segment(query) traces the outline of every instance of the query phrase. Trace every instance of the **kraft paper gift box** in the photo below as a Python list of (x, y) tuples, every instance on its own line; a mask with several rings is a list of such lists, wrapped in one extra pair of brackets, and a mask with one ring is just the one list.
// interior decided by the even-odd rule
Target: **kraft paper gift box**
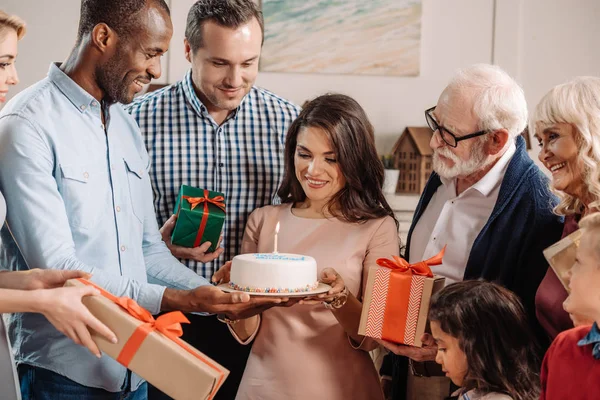
[(65, 286), (76, 286), (91, 285), (99, 289), (102, 295), (85, 297), (82, 302), (90, 311), (96, 317), (115, 333), (118, 339), (118, 344), (111, 343), (91, 330), (92, 338), (100, 350), (149, 382), (163, 392), (176, 400), (187, 400), (212, 399), (227, 377), (230, 372), (179, 338), (182, 332), (180, 323), (190, 323), (181, 312), (174, 312), (161, 315), (155, 320), (151, 314), (127, 296), (118, 298), (85, 279), (73, 279), (66, 282)]
[(422, 347), (421, 338), (426, 328), (430, 301), (433, 294), (445, 287), (445, 278), (433, 275), (429, 266), (441, 264), (445, 248), (438, 255), (430, 259), (412, 265), (399, 257), (377, 260), (378, 267), (370, 267), (365, 292), (363, 299), (363, 306), (358, 333), (365, 336), (418, 347)]
[(182, 185), (180, 189), (174, 211), (177, 216), (177, 220), (171, 238), (172, 243), (176, 245), (193, 248), (198, 246), (205, 242), (210, 241), (211, 245), (207, 252), (214, 252), (217, 248), (224, 222), (226, 213), (223, 193), (196, 188), (186, 185)]
[(546, 249), (543, 252), (544, 255), (548, 262), (560, 281), (563, 285), (569, 294), (570, 290), (568, 286), (569, 280), (568, 274), (574, 264), (575, 264), (576, 254), (580, 241), (582, 232), (581, 230), (577, 230)]

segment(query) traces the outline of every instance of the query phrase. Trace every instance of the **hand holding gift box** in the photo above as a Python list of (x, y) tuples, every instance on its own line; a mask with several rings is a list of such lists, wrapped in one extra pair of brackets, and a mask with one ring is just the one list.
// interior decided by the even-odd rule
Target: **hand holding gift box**
[(422, 346), (421, 338), (425, 330), (430, 299), (433, 294), (443, 288), (445, 283), (445, 278), (433, 275), (430, 266), (441, 264), (445, 248), (437, 255), (427, 260), (414, 264), (410, 264), (405, 260), (399, 257), (395, 257), (391, 260), (382, 258), (377, 260), (378, 267), (370, 267), (363, 303), (363, 308), (358, 333), (365, 336), (418, 347)]
[(177, 400), (212, 399), (230, 372), (180, 339), (182, 332), (181, 323), (190, 323), (181, 312), (172, 312), (162, 315), (156, 319), (147, 311), (130, 298), (114, 296), (85, 279), (73, 279), (66, 282), (65, 286), (77, 286), (90, 285), (100, 290), (102, 296), (90, 296), (81, 300), (91, 313), (111, 329), (119, 339), (115, 345), (94, 332), (90, 332), (94, 341), (102, 351), (149, 382), (163, 392)]
[(207, 252), (213, 252), (217, 249), (226, 213), (223, 193), (182, 185), (176, 203), (174, 213), (177, 217), (176, 223), (171, 236), (171, 242), (176, 245), (193, 248), (198, 246), (208, 241), (212, 243)]
[(577, 230), (562, 239), (553, 245), (545, 249), (543, 253), (549, 264), (568, 293), (570, 293), (569, 285), (569, 272), (575, 263), (577, 250), (581, 237), (581, 230)]

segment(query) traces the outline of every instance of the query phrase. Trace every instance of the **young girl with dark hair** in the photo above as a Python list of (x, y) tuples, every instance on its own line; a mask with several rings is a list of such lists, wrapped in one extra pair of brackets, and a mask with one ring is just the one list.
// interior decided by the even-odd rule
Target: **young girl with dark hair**
[[(231, 329), (240, 342), (247, 343), (256, 335), (237, 396), (238, 400), (256, 399), (273, 400), (286, 399), (383, 400), (378, 374), (368, 352), (378, 344), (357, 334), (362, 307), (361, 302), (368, 269), (376, 264), (376, 258), (399, 254), (399, 242), (395, 218), (382, 192), (384, 170), (375, 150), (373, 130), (364, 111), (357, 102), (347, 96), (332, 94), (318, 97), (307, 104), (288, 131), (285, 147), (285, 174), (278, 194), (284, 204), (257, 209), (249, 217), (242, 245), (243, 253), (272, 252), (275, 227), (279, 221), (278, 248), (280, 252), (307, 255), (315, 258), (322, 281), (333, 284), (333, 289), (323, 297), (305, 300), (291, 308), (272, 308), (257, 316), (230, 324)], [(218, 279), (226, 277), (226, 266), (215, 275)]]
[(429, 313), (432, 334), (438, 346), (436, 359), (453, 383), (462, 388), (454, 394), (461, 400), (530, 400), (539, 398), (539, 361), (536, 356), (535, 341), (529, 329), (523, 307), (516, 295), (497, 284), (481, 281), (465, 281), (449, 285), (434, 296)]

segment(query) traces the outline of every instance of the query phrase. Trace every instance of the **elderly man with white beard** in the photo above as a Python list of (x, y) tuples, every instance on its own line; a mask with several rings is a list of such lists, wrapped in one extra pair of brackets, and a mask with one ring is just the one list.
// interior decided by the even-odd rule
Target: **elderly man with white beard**
[[(439, 98), (437, 105), (425, 111), (427, 123), (434, 132), (430, 142), (433, 153), (433, 172), (419, 201), (407, 239), (405, 257), (411, 264), (431, 257), (447, 246), (442, 265), (432, 267), (433, 273), (446, 277), (446, 284), (469, 279), (483, 279), (500, 283), (520, 296), (539, 343), (539, 354), (543, 354), (549, 343), (547, 338), (537, 323), (534, 302), (536, 291), (548, 267), (541, 251), (561, 238), (562, 220), (551, 212), (557, 201), (549, 191), (547, 179), (528, 155), (524, 139), (520, 136), (527, 124), (527, 107), (523, 89), (505, 72), (497, 66), (479, 64), (458, 71)], [(428, 336), (425, 347), (421, 348), (383, 343), (396, 355), (392, 356), (393, 375), (392, 386), (392, 399), (443, 399), (450, 394), (450, 381), (433, 361), (438, 350), (432, 339)]]

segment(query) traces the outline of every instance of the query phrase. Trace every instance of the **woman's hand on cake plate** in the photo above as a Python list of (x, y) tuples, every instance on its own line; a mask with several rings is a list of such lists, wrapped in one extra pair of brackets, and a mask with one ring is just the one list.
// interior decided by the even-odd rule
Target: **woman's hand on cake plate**
[(160, 229), (160, 232), (163, 240), (175, 258), (193, 260), (204, 263), (210, 262), (217, 258), (223, 253), (224, 249), (220, 246), (222, 238), (221, 236), (217, 245), (217, 248), (214, 252), (208, 253), (207, 252), (212, 242), (206, 242), (195, 248), (189, 248), (172, 244), (171, 240), (171, 236), (174, 229), (177, 217), (176, 215), (172, 215)]
[(216, 284), (228, 283), (230, 281), (231, 261), (227, 261), (218, 271), (216, 271), (212, 277), (212, 282)]
[(325, 268), (321, 274), (320, 282), (330, 285), (331, 289), (326, 293), (320, 294), (316, 296), (307, 297), (300, 301), (300, 304), (320, 304), (324, 302), (330, 302), (337, 298), (341, 292), (345, 290), (345, 283), (343, 279), (339, 273), (335, 269), (331, 268)]

